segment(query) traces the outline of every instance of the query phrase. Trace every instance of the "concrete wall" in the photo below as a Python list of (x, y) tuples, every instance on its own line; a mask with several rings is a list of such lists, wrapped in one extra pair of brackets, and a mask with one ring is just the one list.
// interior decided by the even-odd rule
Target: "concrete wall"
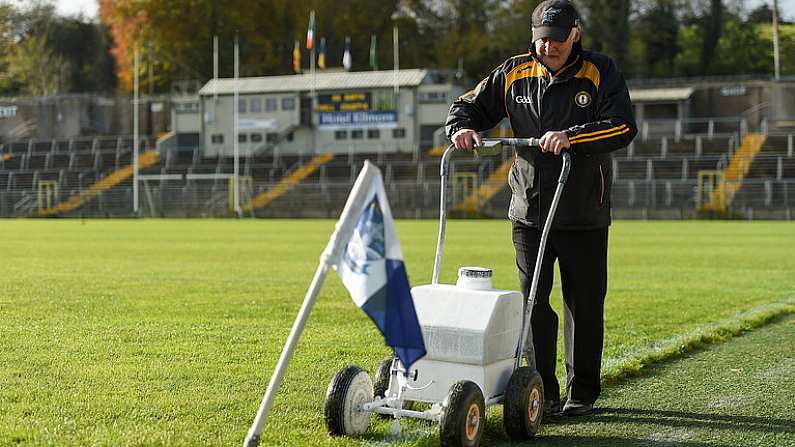
[[(0, 98), (0, 139), (7, 141), (26, 139), (46, 140), (53, 139), (66, 139), (85, 136), (118, 135), (128, 135), (133, 133), (133, 107), (131, 98), (124, 96), (62, 95), (49, 97), (22, 97)], [(139, 107), (140, 119), (139, 130), (141, 134), (152, 134), (157, 135), (168, 130), (170, 125), (170, 102), (165, 98), (143, 99)]]

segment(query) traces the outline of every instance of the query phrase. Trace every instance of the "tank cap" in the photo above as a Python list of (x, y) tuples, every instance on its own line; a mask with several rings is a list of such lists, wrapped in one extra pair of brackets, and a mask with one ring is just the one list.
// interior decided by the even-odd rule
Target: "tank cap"
[(458, 277), (475, 278), (492, 278), (492, 270), (488, 268), (480, 267), (460, 267), (458, 273)]
[(458, 271), (458, 278), (456, 284), (456, 286), (474, 290), (490, 290), (492, 287), (492, 270), (488, 268), (478, 267), (461, 267)]

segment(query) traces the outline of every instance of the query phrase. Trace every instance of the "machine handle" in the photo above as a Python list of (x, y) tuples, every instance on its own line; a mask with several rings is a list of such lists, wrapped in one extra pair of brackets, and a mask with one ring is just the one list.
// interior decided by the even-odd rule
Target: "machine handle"
[[(432, 284), (437, 284), (439, 277), (443, 245), (445, 236), (447, 201), (447, 182), (449, 175), (449, 164), (451, 155), (456, 149), (453, 143), (442, 154), (440, 165), (441, 188), (440, 195), (440, 214), (439, 231), (433, 273), (432, 280)], [(503, 145), (531, 147), (540, 147), (539, 138), (483, 138), (481, 147), (488, 148)], [(565, 183), (569, 173), (570, 157), (568, 153), (563, 152), (564, 159), (564, 163), (559, 182)]]

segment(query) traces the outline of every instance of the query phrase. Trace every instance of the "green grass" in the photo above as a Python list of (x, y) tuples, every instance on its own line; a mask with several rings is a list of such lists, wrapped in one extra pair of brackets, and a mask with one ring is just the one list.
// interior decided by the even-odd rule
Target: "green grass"
[[(0, 295), (0, 445), (241, 445), (335, 222), (328, 220), (3, 220), (3, 280)], [(611, 228), (609, 289), (606, 307), (605, 362), (619, 358), (767, 304), (783, 302), (795, 292), (795, 225), (783, 222), (620, 222)], [(275, 401), (263, 438), (263, 445), (356, 445), (390, 441), (387, 423), (376, 424), (364, 441), (328, 437), (323, 422), (321, 404), (332, 373), (351, 362), (372, 370), (387, 352), (374, 325), (353, 304), (335, 274), (330, 273)], [(518, 288), (508, 222), (507, 221), (450, 221), (441, 281), (452, 282), (459, 265), (484, 265), (494, 268), (496, 287)], [(434, 221), (401, 221), (397, 225), (412, 285), (430, 282), (437, 227)], [(439, 442), (433, 429), (417, 424), (418, 436), (406, 438), (404, 445), (434, 445)], [(490, 432), (500, 437), (499, 411), (489, 421)], [(557, 286), (552, 299), (560, 309), (560, 292)]]
[[(696, 447), (707, 446), (795, 446), (795, 343), (795, 317), (791, 316), (754, 332), (688, 357), (681, 361), (652, 368), (644, 378), (608, 388), (600, 402), (600, 408), (594, 416), (584, 419), (555, 418), (548, 421), (539, 435), (544, 446), (564, 446), (579, 445), (613, 447), (658, 446), (684, 445)], [(500, 444), (499, 433), (494, 433), (494, 441), (489, 445)]]

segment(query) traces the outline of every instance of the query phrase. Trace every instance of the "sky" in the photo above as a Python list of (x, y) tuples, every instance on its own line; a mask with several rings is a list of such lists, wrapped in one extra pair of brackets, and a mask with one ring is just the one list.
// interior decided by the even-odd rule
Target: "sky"
[(63, 15), (75, 15), (82, 12), (85, 17), (96, 18), (98, 14), (98, 0), (56, 0), (55, 3), (58, 12)]
[[(98, 9), (98, 0), (54, 0), (59, 13), (66, 15), (74, 15), (80, 13), (87, 17), (96, 18)], [(795, 21), (795, 0), (779, 0), (778, 2), (782, 17), (790, 21)], [(747, 9), (750, 10), (761, 4), (766, 3), (772, 5), (772, 0), (746, 0)]]

